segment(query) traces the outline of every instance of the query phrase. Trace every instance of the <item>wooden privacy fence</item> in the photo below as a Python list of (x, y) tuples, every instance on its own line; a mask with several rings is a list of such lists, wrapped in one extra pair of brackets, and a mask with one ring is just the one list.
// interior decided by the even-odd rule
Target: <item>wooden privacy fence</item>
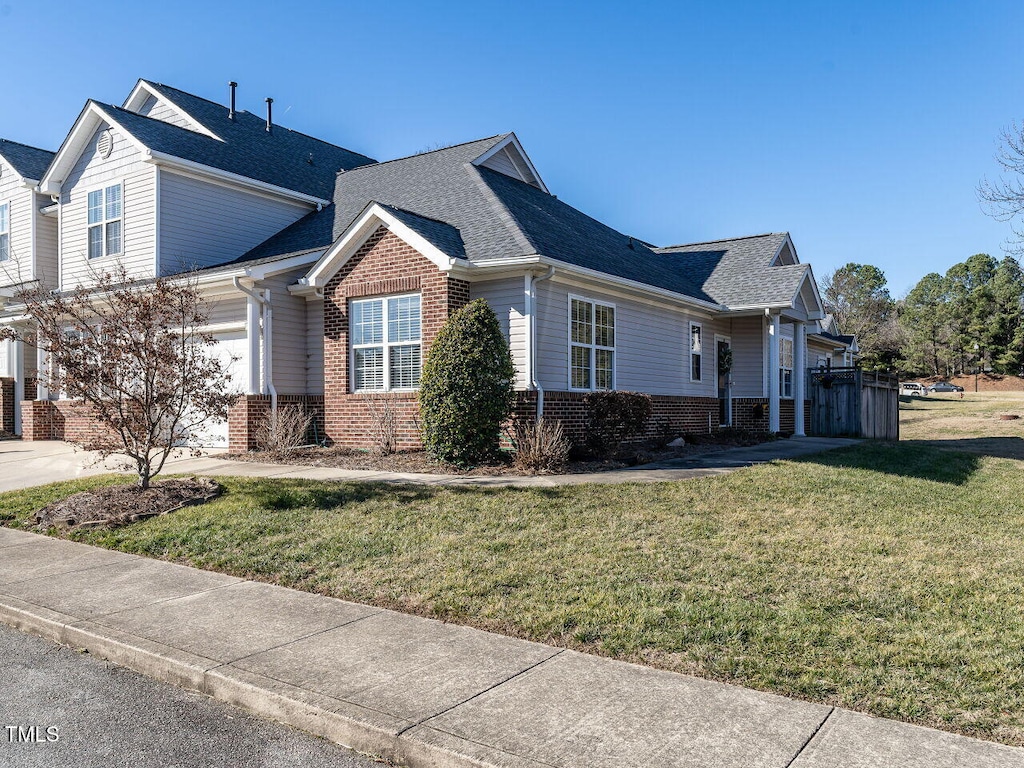
[(858, 368), (834, 368), (822, 370), (817, 368), (808, 370), (808, 378), (810, 397), (811, 435), (834, 437), (842, 436), (892, 440), (899, 440), (898, 381), (896, 375), (862, 370)]

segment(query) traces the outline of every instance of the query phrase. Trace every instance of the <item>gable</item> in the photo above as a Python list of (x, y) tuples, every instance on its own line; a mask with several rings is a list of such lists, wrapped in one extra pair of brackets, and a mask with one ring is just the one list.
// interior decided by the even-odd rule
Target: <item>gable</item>
[(548, 191), (532, 163), (529, 159), (514, 133), (510, 133), (506, 138), (499, 142), (482, 155), (474, 160), (473, 164), (479, 167), (484, 167), (526, 183), (541, 190)]
[(124, 103), (123, 109), (213, 138), (219, 141), (220, 137), (208, 129), (198, 120), (181, 107), (168, 98), (148, 82), (140, 80)]

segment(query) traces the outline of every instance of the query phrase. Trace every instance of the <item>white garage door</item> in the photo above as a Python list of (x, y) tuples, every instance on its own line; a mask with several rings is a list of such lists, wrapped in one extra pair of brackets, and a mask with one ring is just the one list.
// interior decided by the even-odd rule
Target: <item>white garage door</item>
[[(238, 392), (246, 392), (248, 385), (248, 366), (247, 361), (248, 345), (245, 330), (233, 332), (216, 334), (216, 345), (208, 351), (222, 361), (231, 375), (231, 388)], [(192, 432), (189, 444), (200, 447), (215, 447), (226, 448), (228, 444), (228, 421), (218, 422), (208, 421)]]

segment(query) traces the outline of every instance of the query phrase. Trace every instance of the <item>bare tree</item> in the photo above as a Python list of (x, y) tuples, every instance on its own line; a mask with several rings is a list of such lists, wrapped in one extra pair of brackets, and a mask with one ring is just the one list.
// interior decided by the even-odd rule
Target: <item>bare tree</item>
[(105, 457), (120, 453), (127, 457), (126, 466), (136, 470), (140, 489), (148, 488), (152, 477), (159, 473), (174, 448), (187, 445), (193, 434), (209, 421), (224, 420), (235, 397), (224, 362), (211, 354), (215, 337), (202, 329), (208, 322), (207, 308), (194, 282), (186, 278), (161, 278), (139, 281), (121, 270), (96, 274), (93, 286), (61, 294), (37, 288), (23, 290), (17, 297), (38, 330), (38, 341), (49, 354), (49, 388), (83, 402), (100, 427), (86, 438), (68, 441)]
[(1024, 225), (1018, 221), (1024, 214), (1024, 124), (1019, 125), (1015, 123), (1001, 133), (999, 150), (996, 155), (996, 160), (1007, 177), (1001, 176), (994, 181), (984, 178), (978, 186), (978, 195), (988, 214), (999, 221), (1009, 222), (1017, 240), (1008, 244), (1007, 251), (1024, 255)]

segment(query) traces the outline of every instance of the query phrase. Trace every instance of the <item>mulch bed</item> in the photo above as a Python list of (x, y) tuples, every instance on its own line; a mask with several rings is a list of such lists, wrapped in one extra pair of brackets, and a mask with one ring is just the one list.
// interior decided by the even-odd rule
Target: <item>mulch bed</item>
[[(479, 475), (518, 475), (529, 474), (513, 465), (513, 455), (503, 453), (489, 463), (469, 468), (455, 466), (435, 461), (423, 451), (404, 451), (388, 455), (382, 455), (372, 451), (341, 447), (303, 447), (284, 451), (259, 451), (220, 455), (225, 460), (404, 473)], [(741, 430), (730, 430), (708, 435), (686, 435), (686, 445), (673, 447), (651, 444), (632, 446), (614, 458), (605, 459), (572, 460), (559, 472), (545, 472), (536, 474), (576, 474), (619, 470), (627, 467), (714, 452), (733, 447), (755, 445), (774, 438), (766, 434), (746, 432)]]
[(36, 513), (37, 527), (45, 530), (52, 527), (73, 528), (102, 527), (114, 527), (173, 512), (186, 506), (205, 502), (221, 494), (223, 488), (210, 478), (186, 478), (155, 482), (144, 491), (133, 485), (112, 486), (78, 493), (48, 505)]

